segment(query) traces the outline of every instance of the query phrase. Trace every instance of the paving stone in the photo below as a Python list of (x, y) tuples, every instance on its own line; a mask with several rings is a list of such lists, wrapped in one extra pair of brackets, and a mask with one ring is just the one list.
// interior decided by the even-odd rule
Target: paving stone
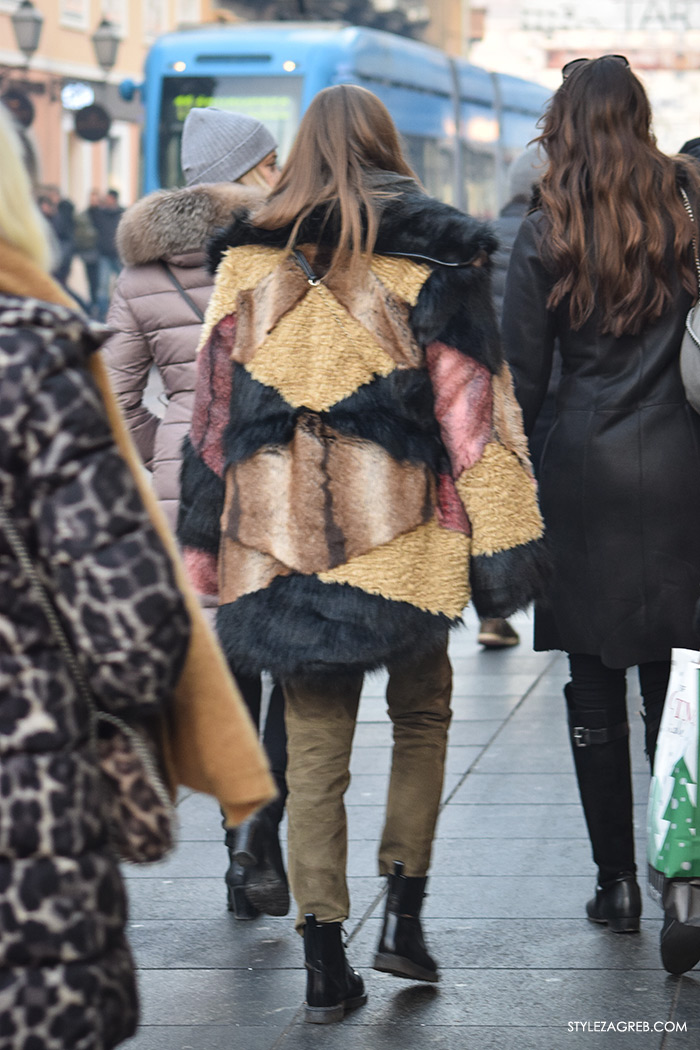
[[(571, 918), (486, 919), (481, 917), (466, 919), (427, 918), (424, 925), (428, 944), (439, 963), (441, 971), (460, 969), (509, 970), (550, 969), (555, 976), (559, 970), (653, 970), (662, 982), (664, 978), (658, 947), (662, 918), (656, 911), (643, 915), (640, 935), (617, 935), (584, 919), (583, 906), (585, 896), (578, 902), (577, 917)], [(371, 966), (381, 929), (379, 912), (351, 929), (348, 952), (353, 963), (362, 973)]]
[(213, 1026), (207, 1025), (172, 1025), (164, 1026), (142, 1025), (138, 1035), (133, 1039), (121, 1044), (123, 1050), (235, 1050), (270, 1050), (273, 1044), (283, 1034), (283, 1028), (271, 1031), (269, 1027), (264, 1028), (239, 1025)]
[(239, 1025), (243, 1027), (271, 1028), (275, 1037), (284, 1026), (290, 1022), (304, 995), (303, 970), (250, 970), (243, 980), (236, 970), (165, 969), (139, 971), (139, 985), (143, 995), (143, 1025)]
[(311, 1031), (312, 1025), (295, 1025), (279, 1044), (279, 1050), (340, 1050), (351, 1045), (358, 1050), (452, 1050), (560, 1050), (569, 1045), (569, 1040), (575, 1040), (575, 1046), (582, 1050), (659, 1050), (659, 1036), (616, 1035), (613, 1045), (608, 1034), (591, 1037), (567, 1035), (565, 1027), (547, 1028), (539, 1026), (502, 1028), (483, 1026), (410, 1026), (391, 1024), (375, 1024), (365, 1029), (355, 1024), (351, 1042), (345, 1030), (347, 1021), (341, 1026), (335, 1026), (333, 1030)]

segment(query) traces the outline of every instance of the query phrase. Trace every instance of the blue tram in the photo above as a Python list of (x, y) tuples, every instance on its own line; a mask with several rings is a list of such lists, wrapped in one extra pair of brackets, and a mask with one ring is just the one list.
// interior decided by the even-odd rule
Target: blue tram
[[(154, 42), (147, 58), (143, 94), (145, 107), (143, 191), (182, 184), (179, 156), (182, 125), (191, 107), (212, 105), (254, 115), (269, 127), (279, 144), (281, 159), (286, 156), (305, 108), (320, 89), (338, 83), (355, 83), (371, 89), (387, 106), (403, 138), (410, 163), (430, 194), (483, 218), (494, 218), (505, 197), (505, 174), (510, 162), (536, 133), (536, 125), (550, 92), (540, 85), (502, 74), (488, 72), (422, 43), (380, 31), (331, 23), (263, 23), (201, 26), (164, 35)], [(134, 85), (123, 85), (126, 94)]]

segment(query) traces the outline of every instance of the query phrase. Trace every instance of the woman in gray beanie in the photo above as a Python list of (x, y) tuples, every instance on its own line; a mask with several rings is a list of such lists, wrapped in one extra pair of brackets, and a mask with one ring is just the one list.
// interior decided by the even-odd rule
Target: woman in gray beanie
[[(143, 462), (153, 474), (154, 490), (174, 530), (177, 515), (182, 441), (189, 429), (195, 387), (196, 355), (201, 323), (214, 285), (205, 265), (205, 245), (214, 231), (229, 224), (233, 212), (261, 200), (279, 178), (275, 140), (262, 123), (246, 115), (209, 108), (191, 110), (184, 123), (180, 156), (187, 187), (153, 192), (126, 210), (117, 231), (117, 245), (124, 267), (118, 279), (106, 322), (115, 331), (105, 346), (104, 355), (113, 388)], [(276, 685), (271, 696), (263, 737), (280, 796), (245, 828), (225, 834), (231, 862), (226, 876), (229, 907), (240, 918), (252, 918), (260, 912), (287, 914), (289, 898), (277, 831), (285, 806), (286, 741), (282, 692)], [(165, 411), (161, 419), (144, 402), (145, 387), (154, 364), (162, 379)], [(235, 676), (256, 724), (260, 720), (261, 677)], [(247, 870), (235, 861), (234, 855), (250, 865)]]

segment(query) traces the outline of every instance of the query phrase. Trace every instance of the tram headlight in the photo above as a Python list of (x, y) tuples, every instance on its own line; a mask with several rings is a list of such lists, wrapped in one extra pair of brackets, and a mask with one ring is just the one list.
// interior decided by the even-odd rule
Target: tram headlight
[(297, 67), (296, 61), (288, 60), (283, 63), (283, 67), (284, 71), (289, 72), (293, 72)]

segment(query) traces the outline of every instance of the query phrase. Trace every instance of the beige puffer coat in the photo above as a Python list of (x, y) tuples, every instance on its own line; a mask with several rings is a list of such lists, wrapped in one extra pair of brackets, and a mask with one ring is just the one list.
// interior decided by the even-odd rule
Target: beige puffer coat
[[(204, 184), (181, 189), (157, 191), (140, 200), (125, 212), (117, 233), (118, 250), (125, 267), (118, 278), (106, 323), (115, 331), (104, 347), (104, 357), (110, 380), (138, 450), (147, 468), (153, 472), (153, 487), (173, 529), (176, 523), (182, 441), (189, 429), (195, 386), (195, 354), (202, 322), (171, 281), (162, 262), (166, 262), (189, 296), (204, 314), (213, 288), (213, 278), (205, 268), (205, 243), (217, 229), (230, 223), (232, 211), (251, 204), (263, 194), (256, 188), (235, 184)], [(156, 365), (164, 387), (165, 412), (161, 419), (143, 402), (150, 371)]]

